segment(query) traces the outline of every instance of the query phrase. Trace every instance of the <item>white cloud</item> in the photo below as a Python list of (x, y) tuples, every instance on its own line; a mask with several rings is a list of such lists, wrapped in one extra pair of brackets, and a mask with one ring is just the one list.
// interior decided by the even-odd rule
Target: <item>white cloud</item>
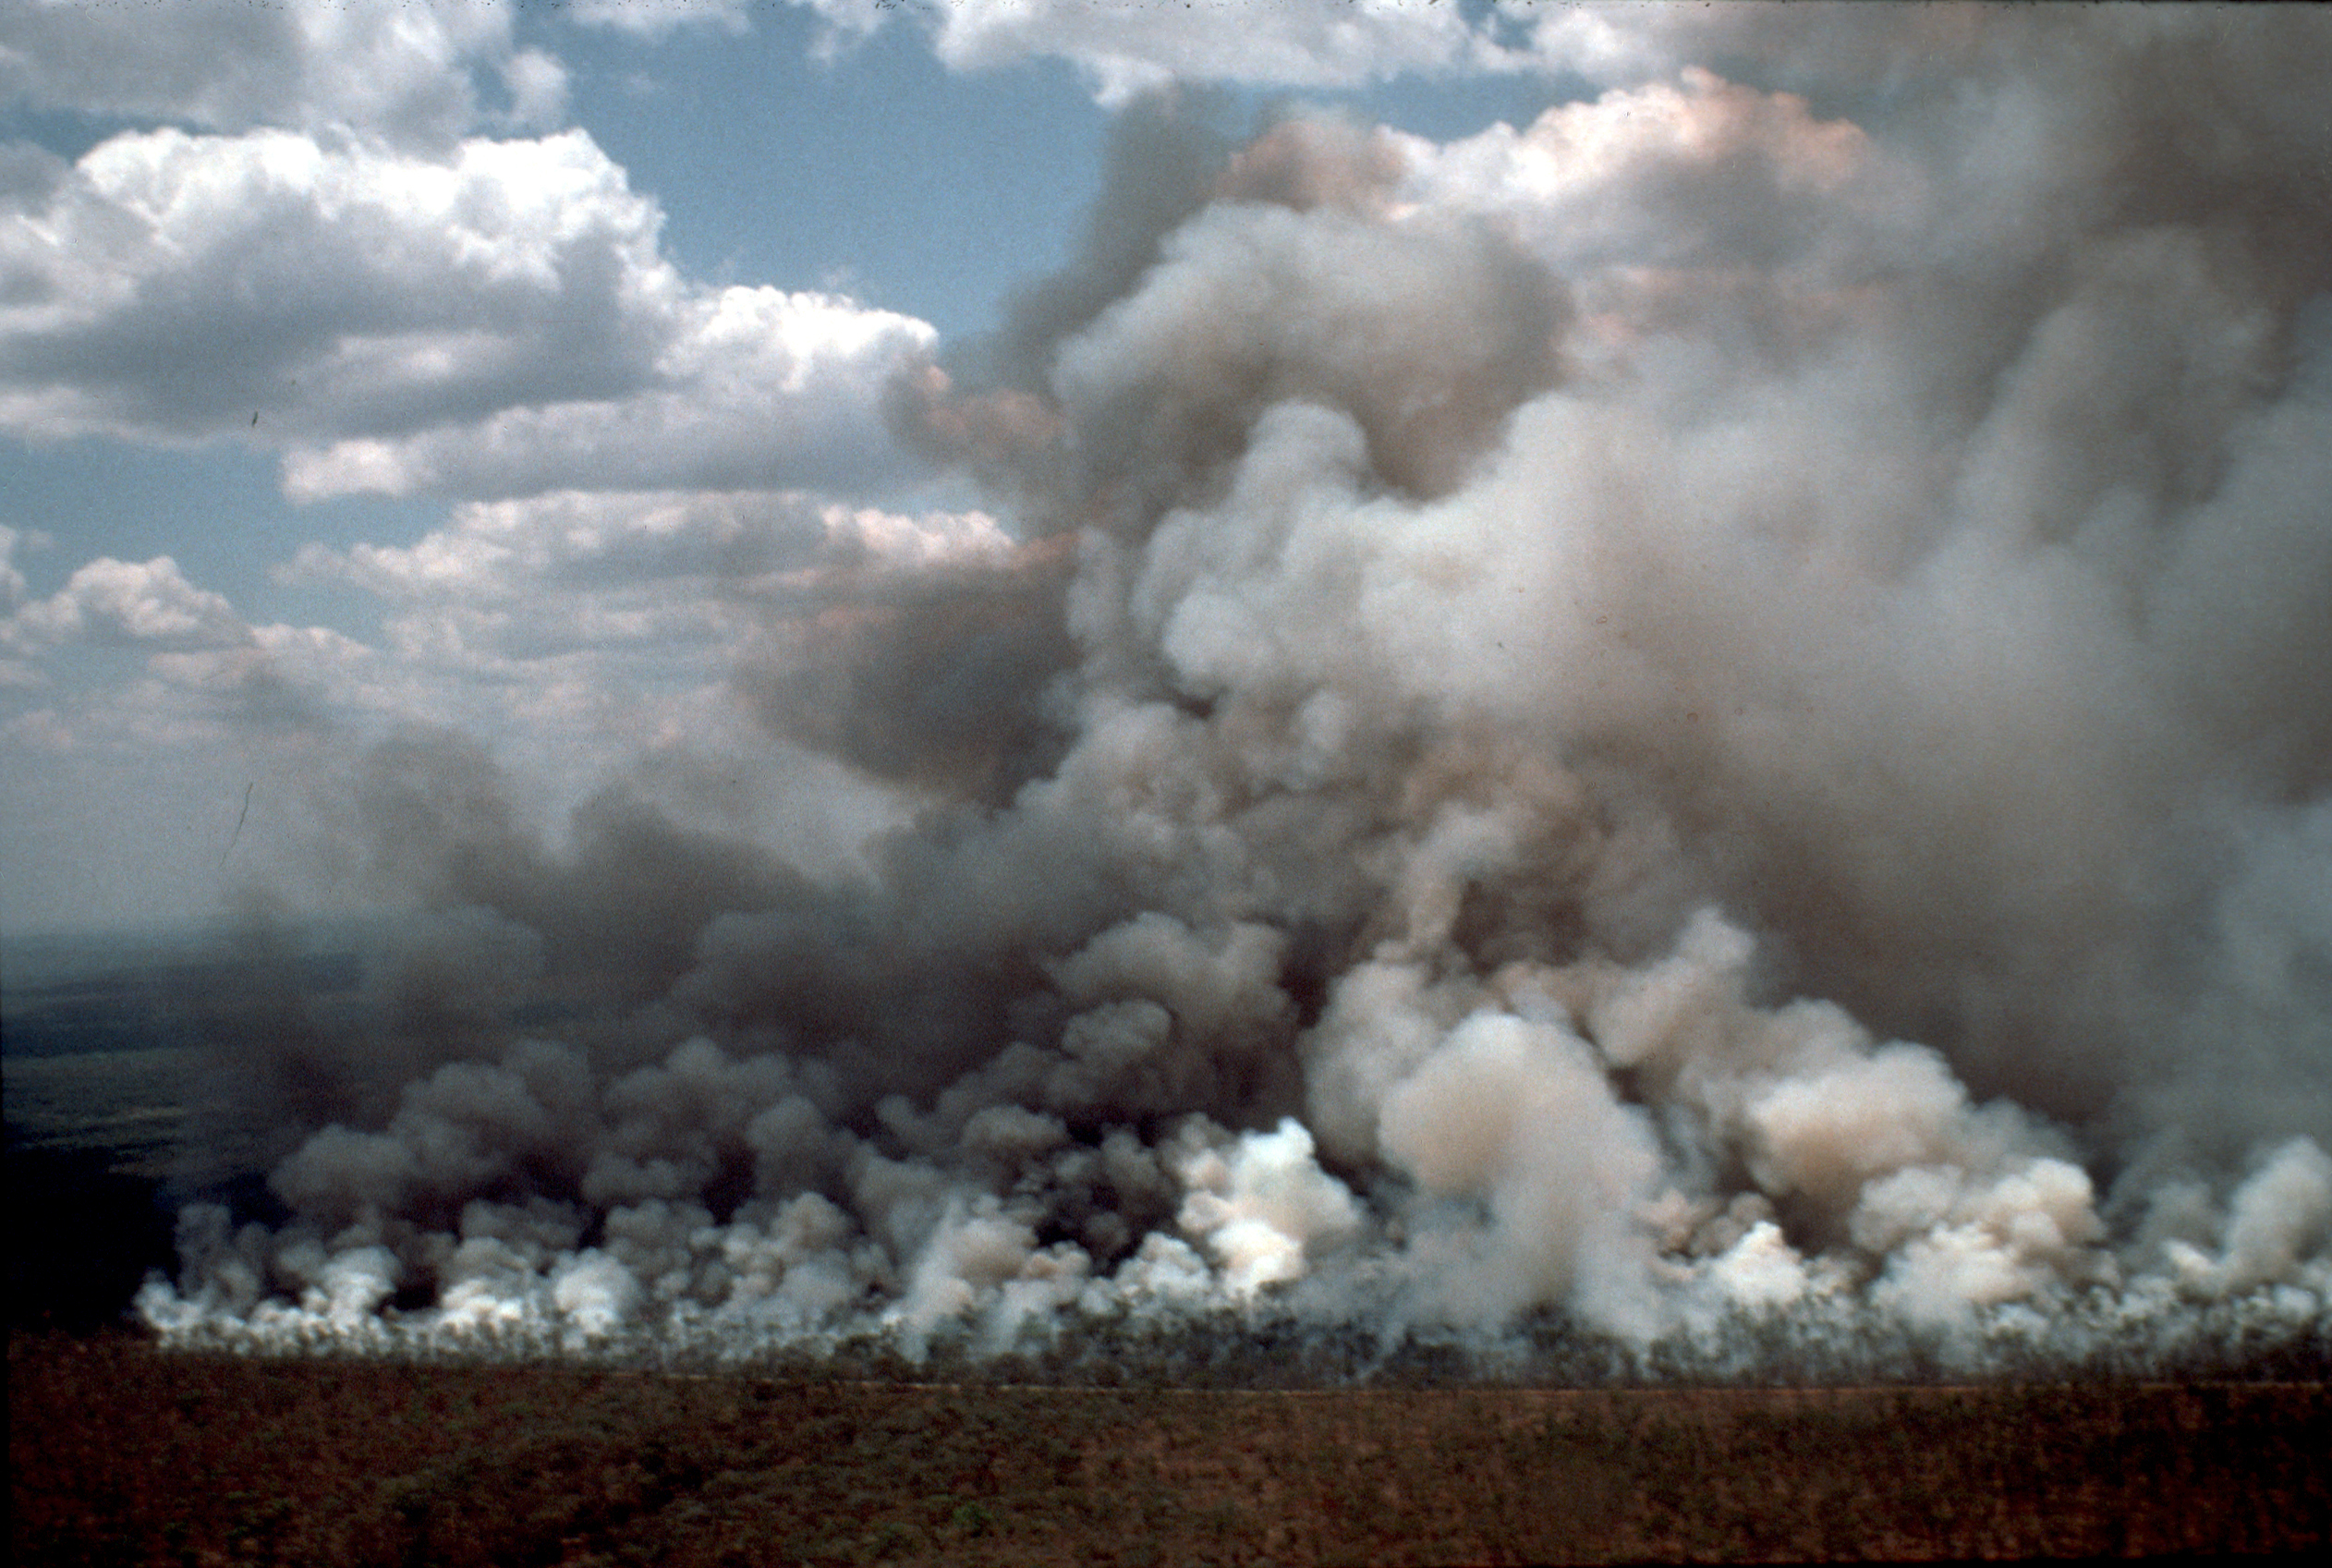
[(137, 565), (104, 556), (76, 569), (63, 589), (47, 599), (23, 604), (0, 624), (0, 646), (28, 652), (75, 641), (131, 645), (150, 644), (186, 648), (226, 648), (247, 642), (249, 631), (223, 595), (189, 584), (172, 558), (164, 555)]
[(927, 360), (937, 343), (934, 329), (912, 317), (862, 308), (840, 297), (736, 286), (689, 298), (669, 319), (672, 336), (643, 385), (626, 395), (531, 402), (506, 407), (476, 423), (448, 422), (409, 436), (352, 439), (286, 454), (285, 486), (299, 500), (346, 493), (527, 494), (570, 485), (631, 489), (677, 486), (881, 485), (908, 470), (911, 460), (894, 445), (882, 415), (885, 392), (895, 373)]
[(615, 494), (564, 492), (520, 500), (466, 504), (455, 508), (448, 523), (408, 548), (359, 544), (343, 552), (308, 543), (279, 576), (286, 581), (344, 580), (395, 599), (484, 600), (560, 590), (577, 591), (651, 587), (679, 578), (735, 580), (838, 565), (887, 565), (911, 569), (1006, 553), (1011, 543), (992, 517), (981, 512), (903, 515), (827, 502), (799, 492)]
[(750, 0), (569, 0), (564, 11), (566, 19), (579, 26), (619, 31), (655, 41), (684, 27), (704, 27), (737, 36), (750, 30)]
[[(82, 565), (52, 596), (19, 603), (0, 621), (0, 650), (16, 656), (0, 661), (0, 687), (43, 691), (43, 707), (14, 715), (4, 731), (7, 737), (48, 750), (176, 748), (240, 735), (323, 726), (335, 710), (394, 711), (375, 691), (385, 676), (376, 651), (340, 633), (319, 626), (250, 626), (225, 595), (192, 583), (171, 556), (134, 563), (103, 556)], [(111, 672), (87, 658), (60, 666), (56, 655), (70, 648), (138, 656), (134, 673)]]
[(31, 545), (46, 541), (46, 535), (28, 532), (0, 523), (0, 605), (11, 610), (24, 602), (27, 592), (27, 580), (15, 563), (16, 551), (19, 545)]
[(92, 5), (75, 0), (22, 0), (0, 11), (0, 99), (20, 99), (43, 107), (172, 121), (234, 132), (269, 125), (318, 131), (339, 128), (407, 145), (443, 146), (482, 123), (553, 125), (564, 109), (564, 72), (550, 57), (512, 45), (513, 6), (447, 0), (421, 6), (378, 3), (261, 5), (243, 0), (174, 0), (168, 5)]
[(492, 117), (496, 128), (508, 130), (545, 129), (558, 126), (565, 117), (569, 80), (565, 68), (553, 55), (530, 48), (515, 54), (501, 68), (500, 75), (510, 103), (506, 110)]
[(0, 723), (0, 740), (38, 753), (55, 754), (68, 752), (76, 748), (79, 739), (52, 707), (41, 707), (19, 713)]
[[(1, 753), (106, 759), (122, 768), (225, 748), (316, 743), (352, 748), (398, 723), (420, 722), (498, 735), (501, 748), (557, 796), (577, 799), (642, 754), (761, 753), (760, 763), (724, 763), (733, 773), (768, 768), (770, 741), (730, 685), (733, 671), (773, 637), (794, 638), (803, 658), (823, 646), (822, 615), (955, 568), (1008, 565), (1015, 545), (983, 512), (906, 514), (844, 504), (802, 492), (617, 493), (566, 492), (523, 500), (466, 504), (411, 546), (307, 547), (275, 576), (285, 583), (347, 582), (390, 602), (375, 644), (322, 626), (249, 623), (224, 596), (190, 581), (173, 559), (88, 561), (53, 595), (20, 602), (0, 619)], [(0, 565), (26, 536), (0, 535)], [(856, 798), (862, 786), (833, 784), (839, 797)], [(781, 746), (784, 768), (808, 765)]]
[(164, 130), (120, 135), (96, 147), (43, 194), (0, 211), (0, 275), (11, 283), (0, 314), (0, 427), (36, 439), (95, 432), (155, 442), (227, 435), (290, 446), (286, 482), (301, 497), (360, 491), (514, 493), (568, 486), (746, 485), (862, 480), (897, 464), (880, 414), (883, 388), (894, 369), (928, 355), (936, 335), (926, 323), (827, 296), (689, 285), (660, 252), (661, 212), (581, 130), (524, 141), (472, 140), (439, 159), (276, 130), (225, 139)]
[(1457, 6), (1414, 0), (1280, 0), (1262, 6), (1204, 0), (1193, 5), (1126, 5), (1081, 0), (910, 0), (902, 7), (874, 0), (799, 0), (820, 12), (838, 43), (871, 33), (896, 9), (905, 10), (930, 35), (933, 51), (952, 68), (969, 71), (994, 68), (1034, 58), (1053, 57), (1071, 61), (1092, 81), (1098, 99), (1111, 105), (1175, 79), (1322, 88), (1358, 86), (1401, 75), (1515, 68), (1529, 63), (1499, 44), (1494, 23), (1471, 24)]
[(442, 722), (490, 715), (498, 733), (553, 735), (579, 713), (592, 729), (638, 734), (656, 710), (722, 681), (773, 636), (821, 648), (820, 615), (954, 568), (1007, 566), (1015, 547), (991, 517), (980, 512), (909, 515), (832, 503), (803, 492), (609, 494), (569, 492), (513, 501), (466, 504), (412, 546), (304, 547), (276, 576), (285, 582), (348, 582), (390, 602), (383, 630), (411, 712)]
[(527, 141), (468, 141), (444, 161), (327, 142), (285, 130), (219, 139), (167, 130), (118, 136), (91, 150), (43, 205), (6, 214), (0, 256), (23, 283), (0, 316), (11, 371), (0, 406), (8, 426), (39, 437), (98, 432), (153, 439), (248, 428), (251, 412), (296, 431), (407, 426), (468, 404), (483, 411), (520, 396), (629, 387), (647, 378), (682, 288), (655, 249), (661, 214), (581, 131)]
[[(376, 647), (320, 626), (257, 626), (217, 646), (155, 643), (138, 675), (103, 689), (59, 698), (42, 735), (61, 735), (82, 748), (182, 748), (203, 736), (326, 728), (351, 742), (401, 722), (443, 724), (497, 736), (497, 748), (560, 798), (577, 799), (643, 753), (769, 752), (771, 741), (733, 684), (735, 671), (828, 658), (856, 613), (963, 569), (1011, 569), (1017, 548), (991, 516), (979, 512), (901, 513), (841, 504), (803, 492), (622, 493), (564, 492), (523, 499), (464, 504), (411, 545), (306, 546), (274, 575), (284, 584), (346, 583), (387, 602)], [(56, 645), (54, 637), (28, 640), (34, 652)], [(781, 744), (785, 767), (808, 765)]]

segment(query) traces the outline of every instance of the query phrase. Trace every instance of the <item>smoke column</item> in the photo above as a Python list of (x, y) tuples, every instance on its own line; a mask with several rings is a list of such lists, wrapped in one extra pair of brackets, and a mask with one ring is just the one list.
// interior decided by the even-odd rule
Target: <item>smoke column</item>
[(2316, 16), (2144, 8), (1890, 9), (1798, 18), (1727, 8), (1597, 14), (1630, 33), (1602, 96), (1448, 144), (1301, 112), (1233, 146), (1172, 95), (1127, 109), (1082, 261), (1020, 296), (974, 365), (929, 366), (893, 388), (901, 435), (985, 484), (1009, 537), (906, 566), (834, 545), (734, 683), (771, 735), (823, 750), (905, 805), (862, 856), (732, 840), (615, 786), (545, 835), (474, 740), (416, 728), (368, 751), (344, 813), (352, 856), (413, 904), (351, 1015), (265, 1002), (240, 1072), (276, 1137), (274, 1226), (187, 1211), (181, 1275), (140, 1298), (147, 1319), (179, 1343), (600, 1346), (638, 1335), (711, 1344), (1039, 1345), (1068, 1329), (1270, 1313), (1490, 1345), (1532, 1321), (1718, 1355), (1731, 1324), (1923, 1337), (1979, 1367), (2001, 1344), (2166, 1353), (2204, 1331), (2322, 1347), (2332, 1334), (2332, 39)]

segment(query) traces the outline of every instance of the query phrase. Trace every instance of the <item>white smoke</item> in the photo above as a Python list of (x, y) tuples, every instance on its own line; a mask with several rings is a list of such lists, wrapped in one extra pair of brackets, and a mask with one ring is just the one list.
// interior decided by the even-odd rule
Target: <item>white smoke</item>
[[(983, 383), (925, 374), (895, 389), (901, 428), (994, 482), (1017, 544), (875, 582), (737, 685), (756, 712), (925, 803), (857, 880), (820, 881), (614, 793), (586, 807), (565, 850), (528, 830), (474, 744), (416, 732), (372, 756), (357, 795), (362, 854), (428, 909), (373, 965), (363, 1019), (271, 1015), (266, 1088), (285, 1136), (273, 1229), (189, 1209), (181, 1279), (141, 1298), (164, 1334), (275, 1343), (820, 1344), (848, 1337), (1010, 1351), (1079, 1330), (1260, 1311), (1489, 1343), (1549, 1317), (1633, 1344), (1721, 1345), (1743, 1323), (1943, 1343), (1971, 1367), (2010, 1342), (2054, 1355), (2168, 1355), (2206, 1330), (2323, 1348), (2332, 1323), (2332, 252), (2331, 25), (2294, 13), (2187, 21), (2151, 11), (1996, 12), (1938, 57), (1927, 12), (1864, 17), (1828, 53), (1729, 47), (1739, 69), (1830, 73), (1813, 102), (1684, 68), (1451, 145), (1298, 115), (1210, 164), (1137, 104), (1088, 261), (1023, 302)], [(1673, 43), (1660, 12), (1626, 58)]]

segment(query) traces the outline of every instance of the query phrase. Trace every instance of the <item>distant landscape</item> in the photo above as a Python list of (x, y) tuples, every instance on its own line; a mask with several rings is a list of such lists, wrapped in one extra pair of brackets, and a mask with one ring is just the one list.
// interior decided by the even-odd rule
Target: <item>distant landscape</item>
[[(11, 940), (0, 954), (0, 1071), (5, 1074), (8, 1246), (8, 1319), (11, 1329), (43, 1326), (78, 1331), (115, 1324), (145, 1273), (175, 1265), (170, 1238), (175, 1212), (189, 1197), (209, 1196), (265, 1209), (264, 1156), (250, 1129), (235, 1125), (200, 1069), (217, 1051), (233, 1049), (249, 966), (220, 930), (187, 925), (137, 931), (58, 934)], [(301, 983), (321, 999), (354, 987), (361, 969), (346, 928), (321, 927), (298, 969)]]

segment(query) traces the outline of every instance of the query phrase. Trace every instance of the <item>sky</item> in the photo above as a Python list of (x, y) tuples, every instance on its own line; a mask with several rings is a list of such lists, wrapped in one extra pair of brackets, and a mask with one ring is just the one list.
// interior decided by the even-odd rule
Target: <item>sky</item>
[(631, 590), (564, 580), (543, 546), (548, 507), (588, 511), (601, 529), (765, 529), (771, 511), (875, 508), (919, 549), (1014, 525), (891, 437), (879, 408), (886, 376), (973, 348), (1014, 296), (1076, 251), (1115, 115), (1134, 95), (1176, 78), (1220, 95), (1205, 113), (1245, 128), (1297, 94), (1439, 136), (1524, 120), (1585, 83), (1551, 63), (1481, 75), (1456, 68), (1501, 23), (1434, 6), (1112, 8), (748, 4), (54, 5), (39, 0), (0, 18), (1, 250), (10, 282), (0, 333), (0, 932), (168, 921), (214, 915), (260, 884), (300, 908), (361, 907), (373, 896), (318, 854), (316, 813), (354, 740), (410, 721), (459, 724), (486, 736), (555, 804), (655, 752), (745, 747), (719, 690), (742, 628), (687, 598), (692, 571), (674, 557)]
[[(0, 17), (1, 179), (0, 931), (233, 913), (245, 966), (206, 1040), (218, 1090), (259, 1128), (281, 1224), (188, 1209), (179, 1276), (144, 1307), (173, 1332), (602, 1336), (630, 1323), (787, 1333), (975, 1325), (991, 1346), (1079, 1313), (1301, 1299), (1327, 1319), (1497, 1331), (1549, 1308), (1640, 1343), (1773, 1313), (1845, 1322), (2081, 1355), (2217, 1333), (2324, 1344), (2332, 1307), (2332, 26), (2322, 7), (988, 3), (266, 6), (17, 5)], [(278, 959), (286, 916), (370, 908), (360, 980), (323, 997)]]

